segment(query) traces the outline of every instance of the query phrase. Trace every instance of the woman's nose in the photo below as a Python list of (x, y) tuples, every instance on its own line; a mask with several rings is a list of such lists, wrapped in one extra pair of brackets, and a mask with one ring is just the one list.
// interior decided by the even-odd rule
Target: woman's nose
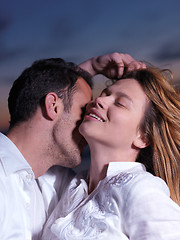
[(96, 106), (100, 108), (105, 109), (107, 108), (107, 105), (104, 98), (102, 97), (97, 97), (94, 102)]

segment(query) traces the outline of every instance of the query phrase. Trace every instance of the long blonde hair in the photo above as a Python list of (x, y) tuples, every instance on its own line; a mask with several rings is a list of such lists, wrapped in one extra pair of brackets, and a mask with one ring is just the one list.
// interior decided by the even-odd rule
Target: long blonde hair
[(149, 68), (143, 69), (131, 72), (123, 76), (123, 78), (134, 78), (139, 82), (150, 101), (149, 107), (147, 109), (143, 120), (140, 127), (146, 139), (149, 143), (149, 146), (142, 150), (141, 149), (139, 157), (136, 161), (140, 161), (146, 165), (148, 171), (152, 172), (153, 174), (162, 178), (167, 184), (170, 190), (171, 197), (174, 201), (180, 205), (180, 96), (178, 91), (169, 80), (170, 78), (172, 81), (172, 76), (170, 70), (161, 70), (157, 68), (151, 67)]

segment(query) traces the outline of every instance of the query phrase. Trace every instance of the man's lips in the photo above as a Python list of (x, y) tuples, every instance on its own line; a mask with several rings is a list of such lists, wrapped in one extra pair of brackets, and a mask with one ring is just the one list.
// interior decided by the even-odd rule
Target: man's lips
[(105, 122), (105, 120), (101, 114), (100, 115), (99, 111), (94, 108), (90, 108), (92, 109), (89, 109), (85, 115), (85, 118), (90, 118), (95, 119), (101, 122)]

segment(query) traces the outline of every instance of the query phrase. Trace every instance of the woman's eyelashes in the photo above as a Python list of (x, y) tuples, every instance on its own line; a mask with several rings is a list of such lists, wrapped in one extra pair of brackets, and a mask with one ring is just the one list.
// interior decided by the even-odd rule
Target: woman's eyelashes
[[(114, 94), (114, 105), (120, 107), (124, 107), (125, 109), (126, 105), (125, 100), (123, 100), (123, 95), (122, 97), (116, 96)], [(112, 95), (112, 93), (108, 90), (110, 89), (104, 89), (100, 95), (99, 97), (108, 97)]]
[(119, 107), (123, 107), (126, 108), (125, 104), (119, 101), (115, 101), (115, 105)]

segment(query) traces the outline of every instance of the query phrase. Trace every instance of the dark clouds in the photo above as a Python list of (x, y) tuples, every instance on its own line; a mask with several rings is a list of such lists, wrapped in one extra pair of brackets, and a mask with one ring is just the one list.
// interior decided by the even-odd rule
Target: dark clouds
[(0, 37), (2, 33), (9, 27), (12, 22), (12, 19), (8, 17), (3, 16), (1, 12), (0, 13)]
[(50, 32), (50, 36), (53, 40), (56, 44), (56, 42), (61, 43), (59, 44), (65, 43), (72, 38), (74, 33), (75, 33), (76, 29), (73, 25), (71, 21), (66, 17), (61, 17), (55, 21), (52, 26), (52, 28)]
[[(26, 2), (19, 0), (20, 4), (7, 4), (6, 9), (8, 15), (13, 17), (13, 22), (10, 17), (3, 17), (0, 11), (0, 63), (11, 59), (15, 62), (22, 57), (22, 61), (24, 64), (24, 56), (28, 56), (29, 60), (37, 58), (62, 55), (63, 58), (73, 59), (79, 60), (95, 54), (102, 54), (116, 51), (123, 52), (127, 52), (138, 58), (147, 58), (143, 55), (149, 47), (151, 52), (150, 57), (154, 50), (155, 45), (159, 46), (159, 42), (162, 40), (160, 32), (164, 33), (174, 34), (168, 32), (168, 29), (177, 29), (179, 17), (178, 11), (179, 1), (174, 0), (173, 4), (167, 0), (145, 2), (141, 0), (135, 1), (130, 4), (125, 1), (115, 0), (112, 2), (107, 1), (83, 0), (74, 1), (70, 0), (63, 1), (55, 0), (53, 2), (45, 1), (34, 1)], [(166, 44), (158, 49), (154, 55), (154, 59), (159, 61), (164, 60), (179, 59), (180, 50), (177, 42)], [(5, 42), (3, 36), (11, 25), (13, 25), (8, 34), (7, 42)], [(173, 15), (169, 15), (173, 12)]]
[(3, 62), (4, 62), (11, 59), (12, 60), (16, 59), (20, 57), (26, 53), (27, 53), (27, 49), (25, 48), (17, 48), (9, 50), (6, 49), (2, 46), (0, 46), (0, 63)]
[(173, 39), (173, 40), (166, 43), (158, 50), (156, 54), (154, 54), (154, 59), (158, 61), (165, 61), (180, 60), (180, 36), (175, 39)]
[(7, 16), (3, 16), (3, 15), (4, 14), (0, 13), (0, 63), (5, 61), (9, 59), (15, 58), (22, 55), (21, 54), (24, 52), (24, 49), (20, 48), (11, 49), (7, 49), (5, 39), (4, 39), (6, 32), (11, 25), (12, 24), (12, 20), (11, 18)]
[(94, 28), (94, 25), (100, 14), (102, 10), (97, 2), (96, 7), (95, 9), (92, 5), (92, 0), (90, 5), (89, 1), (86, 1), (86, 5), (83, 0), (81, 4), (82, 5), (72, 5), (69, 9), (69, 14), (65, 14), (62, 12), (57, 16), (54, 17), (49, 34), (51, 38), (54, 42), (59, 42), (68, 44), (68, 42), (73, 42), (73, 39), (77, 37), (81, 39), (85, 32), (87, 35), (87, 29), (91, 29), (92, 32)]

